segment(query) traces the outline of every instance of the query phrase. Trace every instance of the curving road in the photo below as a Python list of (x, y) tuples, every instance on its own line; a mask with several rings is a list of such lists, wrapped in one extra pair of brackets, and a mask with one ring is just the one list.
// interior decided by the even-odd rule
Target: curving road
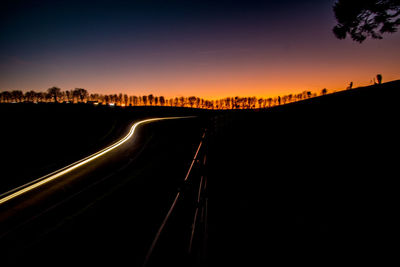
[(66, 175), (79, 168), (85, 168), (92, 161), (115, 149), (124, 144), (132, 138), (133, 139), (136, 128), (141, 125), (146, 123), (164, 120), (171, 119), (191, 118), (189, 117), (169, 117), (165, 118), (160, 118), (148, 119), (144, 120), (134, 123), (130, 129), (128, 134), (124, 137), (115, 143), (87, 157), (69, 165), (51, 173), (19, 187), (0, 195), (0, 206), (6, 202), (16, 198), (23, 194), (31, 191), (56, 179), (61, 178)]
[(17, 265), (30, 264), (51, 265), (62, 257), (64, 263), (76, 264), (77, 262), (91, 264), (102, 263), (140, 265), (151, 240), (177, 189), (184, 178), (201, 136), (201, 124), (198, 117), (170, 117), (144, 120), (134, 123), (125, 137), (96, 153), (25, 185), (0, 195), (0, 251), (6, 254), (6, 265)]

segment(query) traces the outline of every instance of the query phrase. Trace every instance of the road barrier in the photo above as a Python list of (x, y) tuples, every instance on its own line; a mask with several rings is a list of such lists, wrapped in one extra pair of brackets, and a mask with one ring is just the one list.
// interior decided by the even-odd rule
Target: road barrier
[[(203, 134), (182, 184), (177, 188), (177, 192), (174, 199), (155, 236), (146, 254), (143, 266), (156, 265), (156, 261), (163, 261), (156, 258), (163, 254), (172, 255), (166, 251), (173, 250), (172, 246), (176, 246), (183, 249), (177, 249), (179, 253), (180, 262), (182, 266), (189, 266), (200, 262), (204, 262), (206, 258), (207, 242), (207, 222), (208, 212), (207, 183), (207, 174), (206, 170), (207, 162), (207, 157), (206, 153), (208, 140), (207, 135), (207, 130), (204, 130)], [(165, 232), (171, 231), (174, 232), (173, 228), (178, 229), (183, 229), (182, 234), (183, 238), (179, 240), (167, 240)], [(179, 219), (172, 222), (169, 222), (174, 214)], [(190, 220), (190, 231), (185, 231), (187, 225)], [(164, 237), (164, 244), (159, 244)]]

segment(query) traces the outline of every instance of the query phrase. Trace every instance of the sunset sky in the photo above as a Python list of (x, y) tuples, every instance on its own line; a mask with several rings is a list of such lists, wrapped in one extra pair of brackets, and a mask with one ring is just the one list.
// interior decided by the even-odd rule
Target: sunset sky
[(335, 20), (332, 8), (335, 0), (261, 1), (190, 0), (182, 1), (155, 0), (129, 1), (20, 1), (12, 0), (2, 5), (0, 13), (0, 90), (30, 90), (43, 91), (52, 86), (57, 86), (64, 90), (82, 87), (93, 93), (125, 93), (131, 95), (155, 94), (169, 97), (194, 95), (206, 98), (219, 98), (229, 96), (273, 96), (310, 90), (318, 92), (323, 88), (330, 90), (344, 89), (352, 81), (355, 86), (368, 85), (377, 73), (382, 73), (384, 81), (400, 79), (400, 33), (384, 36), (383, 40), (367, 40), (361, 44), (352, 41), (336, 39), (332, 32)]

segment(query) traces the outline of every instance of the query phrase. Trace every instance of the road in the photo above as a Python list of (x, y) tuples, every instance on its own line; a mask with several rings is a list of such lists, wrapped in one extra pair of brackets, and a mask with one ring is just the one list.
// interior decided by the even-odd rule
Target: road
[(52, 265), (56, 264), (103, 264), (140, 266), (156, 232), (189, 168), (202, 134), (200, 119), (191, 117), (183, 118), (164, 118), (139, 121), (132, 126), (126, 136), (103, 150), (48, 175), (40, 178), (29, 184), (2, 195), (0, 199), (0, 244), (2, 263), (18, 266), (28, 264)]

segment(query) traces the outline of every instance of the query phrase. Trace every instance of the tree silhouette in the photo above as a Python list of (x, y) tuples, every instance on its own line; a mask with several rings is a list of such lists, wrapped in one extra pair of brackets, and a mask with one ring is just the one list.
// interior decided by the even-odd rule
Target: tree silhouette
[(152, 105), (154, 100), (154, 98), (153, 94), (149, 94), (151, 95), (148, 95), (147, 99), (148, 99), (149, 104)]
[(259, 108), (261, 108), (262, 107), (263, 99), (261, 98), (259, 99), (258, 100)]
[(282, 103), (285, 104), (287, 103), (288, 99), (288, 97), (286, 95), (282, 97)]
[(72, 94), (75, 99), (76, 97), (79, 102), (83, 102), (86, 97), (87, 97), (88, 93), (86, 89), (80, 88), (76, 88), (74, 89)]
[(67, 101), (71, 101), (72, 97), (72, 92), (67, 90), (66, 93)]
[(271, 97), (267, 99), (268, 105), (270, 107), (271, 107), (273, 99)]
[(181, 108), (182, 107), (184, 107), (185, 103), (185, 98), (184, 97), (180, 97), (179, 100)]
[(381, 74), (377, 74), (376, 77), (379, 85), (380, 84), (382, 83), (382, 75)]
[(133, 105), (136, 106), (138, 105), (139, 99), (137, 96), (133, 96)]
[(128, 95), (126, 94), (124, 94), (123, 99), (124, 97), (124, 102), (125, 106), (128, 106)]
[(36, 92), (31, 90), (31, 91), (26, 92), (24, 98), (25, 96), (25, 101), (31, 102), (35, 102), (36, 96), (37, 95)]
[(353, 86), (353, 82), (350, 82), (349, 86), (347, 87), (347, 91), (348, 90), (352, 89)]
[(142, 99), (143, 105), (145, 105), (146, 107), (147, 103), (147, 97), (145, 94), (143, 97), (142, 95)]
[[(84, 102), (90, 104), (94, 102), (107, 105), (112, 103), (118, 106), (127, 106), (152, 105), (199, 108), (208, 109), (246, 109), (265, 108), (289, 103), (317, 96), (317, 93), (309, 91), (304, 91), (301, 93), (266, 98), (248, 97), (229, 97), (213, 100), (208, 100), (194, 96), (184, 97), (183, 96), (167, 99), (163, 96), (146, 95), (142, 96), (127, 95), (122, 93), (105, 95), (94, 93), (89, 94), (84, 88), (76, 88), (73, 90), (61, 91), (58, 87), (53, 87), (44, 92), (28, 91), (24, 93), (20, 90), (8, 91), (4, 91), (0, 92), (0, 103), (21, 102), (61, 102), (67, 100), (76, 103), (80, 103)], [(382, 83), (382, 75), (378, 74), (374, 79), (378, 79), (378, 83)], [(319, 94), (323, 95), (327, 94), (327, 89), (323, 89)]]
[(188, 101), (191, 108), (193, 108), (194, 105), (196, 101), (196, 97), (194, 96), (192, 96), (188, 98)]
[(123, 96), (121, 92), (117, 97), (116, 103), (117, 102), (116, 104), (118, 105), (122, 105), (123, 100)]
[(165, 97), (164, 96), (160, 96), (159, 99), (160, 105), (163, 106), (165, 105)]
[(382, 39), (382, 34), (387, 33), (393, 33), (397, 31), (397, 28), (400, 24), (400, 0), (340, 0), (334, 4), (333, 8), (338, 24), (333, 28), (333, 32), (338, 39), (345, 39), (348, 34), (355, 41), (361, 43), (368, 37), (375, 39)]
[(38, 92), (36, 95), (37, 101), (39, 102), (43, 102), (43, 101), (45, 98), (45, 93), (41, 92)]
[(9, 91), (5, 91), (0, 93), (1, 99), (1, 101), (6, 103), (10, 102), (11, 98), (11, 93)]
[(50, 97), (53, 98), (55, 103), (59, 102), (58, 101), (58, 97), (59, 97), (61, 93), (61, 89), (57, 87), (53, 86), (55, 87), (52, 87), (47, 90)]

